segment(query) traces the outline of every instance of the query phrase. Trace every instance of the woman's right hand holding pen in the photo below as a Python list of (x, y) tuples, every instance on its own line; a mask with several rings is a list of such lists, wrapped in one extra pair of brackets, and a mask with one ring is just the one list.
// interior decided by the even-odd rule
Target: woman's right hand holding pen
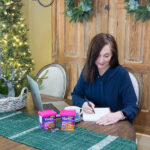
[(94, 113), (93, 110), (95, 107), (95, 105), (91, 102), (84, 102), (82, 106), (82, 108), (85, 113), (89, 113), (90, 114)]

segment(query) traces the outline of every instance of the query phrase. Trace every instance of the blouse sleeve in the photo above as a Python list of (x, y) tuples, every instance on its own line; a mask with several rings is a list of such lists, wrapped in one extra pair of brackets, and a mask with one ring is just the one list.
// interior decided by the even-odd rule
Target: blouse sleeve
[(122, 99), (123, 107), (122, 111), (125, 115), (126, 114), (127, 119), (129, 120), (133, 120), (137, 114), (139, 110), (138, 111), (137, 102), (137, 98), (132, 84), (131, 80), (127, 71), (125, 69), (125, 71), (122, 76), (121, 79), (120, 90)]
[(83, 77), (83, 73), (84, 69), (83, 69), (77, 83), (72, 93), (71, 93), (73, 104), (77, 106), (82, 107), (83, 103), (87, 101), (83, 98), (85, 97), (84, 90), (84, 85), (85, 83)]

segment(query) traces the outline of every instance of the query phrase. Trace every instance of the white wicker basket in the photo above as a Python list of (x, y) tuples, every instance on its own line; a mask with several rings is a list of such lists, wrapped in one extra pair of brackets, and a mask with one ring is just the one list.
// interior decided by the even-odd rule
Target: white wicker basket
[(0, 113), (4, 112), (8, 112), (17, 110), (22, 108), (26, 106), (27, 102), (28, 94), (28, 88), (26, 87), (24, 87), (21, 92), (21, 94), (17, 97), (9, 97), (0, 99)]

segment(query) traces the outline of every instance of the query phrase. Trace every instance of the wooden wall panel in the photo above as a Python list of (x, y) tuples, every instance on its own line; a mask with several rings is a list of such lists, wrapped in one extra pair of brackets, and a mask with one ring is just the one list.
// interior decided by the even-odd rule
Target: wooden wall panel
[(88, 56), (87, 55), (87, 52), (89, 43), (93, 37), (97, 34), (102, 32), (107, 33), (108, 31), (108, 10), (104, 10), (105, 6), (109, 4), (108, 0), (98, 1), (100, 0), (96, 0), (93, 2), (93, 6), (94, 16), (90, 17), (89, 22), (83, 23), (85, 24), (84, 28), (85, 32), (84, 37), (85, 37), (84, 44), (85, 50), (84, 57)]
[(107, 10), (104, 8), (108, 5), (109, 7), (109, 0), (96, 0), (95, 3), (96, 7), (94, 8), (96, 12), (96, 23), (95, 21), (96, 27), (96, 33), (98, 33), (102, 32), (107, 33), (108, 31), (108, 17), (109, 13), (108, 15), (108, 10)]
[[(78, 31), (77, 33), (78, 29), (78, 25), (73, 23), (69, 23), (69, 18), (67, 18), (69, 17), (65, 18), (64, 33), (65, 34), (64, 39), (64, 54), (65, 56), (69, 56), (76, 57), (77, 55), (77, 51), (76, 51), (78, 47), (78, 45), (81, 43), (78, 43)], [(73, 41), (75, 42), (72, 42)]]
[(84, 66), (85, 65), (79, 64), (77, 66), (78, 70), (77, 68), (77, 80), (79, 78), (82, 70)]
[(66, 95), (67, 93), (66, 97), (70, 99), (71, 98), (69, 94), (69, 93), (73, 92), (71, 91), (74, 86), (74, 84), (72, 78), (76, 78), (74, 79), (77, 80), (77, 74), (76, 76), (77, 72), (76, 65), (74, 65), (67, 63), (63, 63), (65, 64), (61, 64), (64, 66), (68, 76), (67, 75), (68, 81), (67, 90)]
[(143, 45), (143, 52), (144, 50), (143, 55), (143, 63), (148, 64), (150, 64), (150, 21), (148, 21), (144, 23), (143, 26), (143, 37), (142, 41)]
[(146, 84), (150, 82), (150, 74), (148, 73), (144, 73), (142, 77), (143, 79), (143, 87), (144, 95), (143, 100), (144, 98), (142, 110), (141, 111), (145, 112), (149, 112), (150, 108), (150, 104), (149, 100), (150, 96), (150, 89), (148, 84)]
[[(96, 33), (96, 23), (95, 25), (96, 19), (96, 9), (92, 10), (94, 11), (94, 17), (90, 17), (89, 20), (89, 22), (85, 22), (84, 25), (85, 32), (84, 37), (85, 37), (84, 44), (85, 49), (84, 50), (84, 57), (88, 56), (87, 55), (87, 52), (89, 43), (92, 38)], [(96, 0), (93, 4), (93, 8), (96, 8), (96, 2), (97, 4)]]
[(125, 61), (132, 61), (142, 63), (143, 55), (143, 45), (142, 41), (143, 37), (143, 24), (144, 23), (140, 22), (135, 23), (134, 20), (134, 16), (129, 16), (131, 17), (128, 17), (126, 25), (126, 29), (125, 46)]
[(77, 56), (80, 58), (83, 58), (85, 55), (85, 50), (84, 52), (85, 48), (85, 47), (84, 43), (83, 45), (85, 37), (84, 36), (84, 24), (80, 23), (78, 25), (78, 30), (76, 31), (78, 36), (77, 41), (78, 39), (77, 43), (78, 42), (77, 52)]
[(90, 18), (89, 22), (86, 22), (84, 28), (85, 32), (84, 37), (85, 37), (84, 44), (85, 49), (84, 52), (84, 57), (88, 56), (87, 55), (87, 52), (89, 43), (95, 34), (102, 32), (107, 32), (108, 16), (108, 11), (104, 9), (104, 5), (107, 5), (108, 4), (108, 0), (101, 1), (97, 0), (93, 2), (93, 8), (96, 8), (92, 10), (94, 11), (94, 17)]
[(58, 50), (57, 56), (58, 54), (58, 63), (61, 64), (61, 62), (64, 62), (64, 57), (62, 57), (60, 56), (64, 56), (64, 48), (65, 42), (64, 44), (65, 36), (66, 36), (65, 33), (64, 29), (66, 28), (64, 28), (65, 24), (65, 20), (64, 15), (63, 13), (65, 9), (64, 2), (65, 1), (57, 1), (57, 5), (58, 3), (57, 8), (57, 36), (56, 38), (58, 42), (57, 43), (58, 48), (57, 52)]
[(57, 18), (57, 11), (56, 13), (57, 9), (57, 2), (56, 0), (54, 4), (53, 2), (53, 7), (51, 9), (52, 13), (51, 11), (52, 16), (53, 17), (51, 17), (53, 21), (52, 22), (52, 60), (53, 64), (55, 62), (57, 62), (57, 38), (56, 40), (57, 34), (57, 20), (56, 22)]
[(119, 57), (120, 64), (124, 64), (124, 49), (125, 45), (124, 40), (125, 31), (126, 17), (126, 11), (123, 9), (124, 5), (124, 1), (116, 0), (112, 1), (109, 1), (109, 21), (108, 32), (114, 36), (116, 40), (118, 45)]

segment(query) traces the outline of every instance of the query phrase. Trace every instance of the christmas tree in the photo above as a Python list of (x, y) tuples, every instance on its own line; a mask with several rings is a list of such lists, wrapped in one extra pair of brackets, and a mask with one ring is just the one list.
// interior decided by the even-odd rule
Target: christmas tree
[[(31, 51), (29, 50), (29, 46), (27, 42), (27, 35), (28, 29), (22, 14), (21, 9), (23, 4), (19, 1), (7, 0), (0, 0), (0, 76), (7, 79), (9, 81), (11, 78), (11, 81), (17, 81), (14, 85), (16, 96), (20, 94), (21, 89), (25, 86), (27, 86), (27, 80), (26, 76), (32, 71), (33, 67), (33, 60), (31, 57)], [(6, 86), (4, 87), (2, 86), (4, 81), (0, 78), (0, 93), (3, 94), (7, 94), (8, 92), (8, 87)], [(12, 78), (12, 73), (14, 74)]]

